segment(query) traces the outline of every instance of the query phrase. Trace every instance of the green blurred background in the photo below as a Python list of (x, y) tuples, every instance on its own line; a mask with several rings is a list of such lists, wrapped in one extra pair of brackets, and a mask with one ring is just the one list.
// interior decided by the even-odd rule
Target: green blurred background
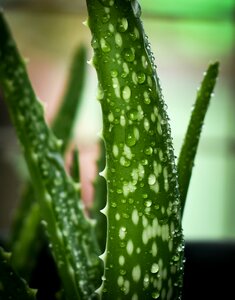
[[(141, 0), (143, 23), (154, 53), (165, 100), (167, 104), (176, 154), (178, 155), (196, 95), (197, 88), (209, 63), (218, 60), (220, 64), (220, 74), (203, 130), (189, 191), (183, 223), (184, 231), (186, 239), (230, 239), (235, 237), (235, 99), (234, 81), (235, 69), (235, 43), (234, 0), (178, 0)], [(37, 95), (46, 103), (46, 115), (48, 122), (53, 118), (63, 89), (70, 60), (76, 46), (81, 43), (87, 45), (90, 58), (92, 54), (90, 46), (90, 31), (82, 24), (87, 15), (84, 0), (70, 1), (42, 1), (0, 0), (0, 4), (3, 8), (22, 55), (29, 59), (28, 70)], [(13, 130), (4, 112), (4, 106), (1, 102), (0, 111), (0, 189), (1, 196), (0, 232), (7, 233), (22, 183), (18, 170), (15, 153), (18, 149)], [(75, 132), (78, 143), (88, 148), (96, 142), (98, 133), (101, 128), (101, 116), (100, 107), (96, 99), (96, 74), (92, 67), (88, 65), (86, 86), (83, 95), (83, 105), (78, 117), (78, 125)]]

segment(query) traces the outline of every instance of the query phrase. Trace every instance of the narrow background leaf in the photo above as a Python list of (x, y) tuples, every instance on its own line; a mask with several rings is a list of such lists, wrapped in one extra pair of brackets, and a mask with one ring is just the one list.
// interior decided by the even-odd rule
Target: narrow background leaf
[(180, 193), (181, 205), (181, 214), (183, 215), (184, 208), (190, 181), (195, 158), (198, 147), (199, 142), (204, 120), (210, 101), (214, 88), (218, 74), (219, 63), (217, 62), (210, 65), (201, 84), (201, 88), (198, 90), (197, 96), (188, 127), (184, 140), (180, 153), (178, 161), (178, 177)]

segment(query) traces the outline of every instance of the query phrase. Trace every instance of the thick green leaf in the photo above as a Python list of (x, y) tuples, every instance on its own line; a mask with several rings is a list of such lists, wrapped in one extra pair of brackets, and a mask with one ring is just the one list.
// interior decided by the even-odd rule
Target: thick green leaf
[(94, 228), (89, 220), (85, 216), (81, 207), (81, 202), (78, 196), (78, 191), (77, 186), (74, 182), (67, 174), (64, 167), (63, 158), (61, 154), (61, 143), (47, 126), (44, 119), (43, 108), (39, 101), (36, 98), (28, 77), (24, 63), (17, 50), (6, 23), (1, 12), (0, 17), (0, 84), (3, 91), (4, 100), (6, 101), (12, 121), (16, 129), (17, 133), (30, 173), (35, 191), (38, 199), (43, 220), (48, 235), (59, 272), (65, 291), (67, 299), (71, 300), (84, 299), (89, 299), (94, 297), (94, 291), (100, 281), (100, 262), (97, 256), (99, 252), (94, 234)]
[(218, 69), (219, 65), (216, 61), (216, 63), (210, 65), (201, 84), (201, 86), (198, 91), (197, 96), (190, 120), (184, 140), (180, 153), (178, 163), (178, 177), (182, 211), (181, 209), (182, 216), (184, 210), (186, 199), (190, 181), (195, 158), (198, 147), (200, 136), (202, 129), (205, 117), (210, 101), (214, 88), (218, 74)]
[[(29, 277), (37, 259), (38, 253), (42, 246), (44, 241), (40, 224), (41, 218), (39, 206), (38, 202), (35, 199), (35, 194), (31, 183), (27, 182), (12, 226), (10, 242), (11, 248), (13, 253), (12, 257), (13, 265), (25, 279)], [(64, 154), (72, 137), (72, 133), (76, 118), (77, 112), (80, 106), (85, 74), (86, 55), (86, 51), (84, 47), (78, 47), (73, 57), (68, 78), (67, 85), (59, 110), (52, 125), (52, 129), (56, 136), (63, 141), (62, 152)]]
[(10, 253), (5, 252), (0, 246), (0, 299), (5, 300), (11, 299), (18, 300), (32, 300), (36, 299), (35, 294), (36, 291), (29, 288), (27, 284), (23, 279), (18, 276), (14, 270), (11, 265), (10, 258), (11, 257)]
[(107, 205), (103, 211), (106, 216), (108, 225), (106, 250), (102, 256), (105, 266), (105, 272), (103, 278), (103, 283), (99, 291), (103, 299), (178, 299), (181, 293), (183, 261), (183, 246), (180, 213), (179, 193), (170, 128), (151, 50), (140, 19), (141, 10), (137, 1), (133, 0), (87, 0), (88, 13), (89, 17), (88, 21), (92, 34), (92, 44), (94, 51), (93, 62), (97, 71), (100, 91), (98, 97), (101, 103), (103, 118), (103, 134), (106, 150), (107, 164), (103, 175), (107, 181)]
[[(105, 249), (107, 232), (107, 222), (106, 218), (100, 211), (105, 208), (106, 203), (107, 195), (107, 190), (106, 181), (103, 177), (98, 175), (95, 180), (94, 185), (95, 194), (94, 197), (94, 202), (91, 213), (92, 217), (96, 220), (96, 227), (95, 225), (97, 240), (98, 238), (99, 245), (102, 252), (103, 253)], [(99, 144), (99, 158), (97, 162), (97, 167), (99, 175), (103, 170), (104, 170), (106, 161), (105, 148), (103, 139), (100, 139)]]

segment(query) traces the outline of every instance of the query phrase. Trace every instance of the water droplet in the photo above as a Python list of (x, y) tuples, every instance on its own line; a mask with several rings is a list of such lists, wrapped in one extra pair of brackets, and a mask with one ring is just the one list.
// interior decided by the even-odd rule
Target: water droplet
[(118, 71), (116, 70), (112, 70), (111, 73), (111, 77), (116, 78), (118, 75)]
[(138, 118), (138, 111), (133, 109), (134, 110), (130, 110), (128, 114), (129, 118), (133, 121), (137, 120)]
[(125, 167), (129, 167), (131, 163), (130, 160), (126, 159), (123, 155), (120, 159), (120, 164)]
[(146, 75), (144, 73), (140, 72), (138, 73), (137, 74), (137, 80), (139, 84), (143, 84), (144, 83), (146, 79)]
[(122, 66), (123, 68), (123, 73), (121, 75), (122, 78), (126, 78), (126, 77), (129, 73), (129, 68), (126, 62), (124, 62)]
[(109, 122), (113, 122), (114, 120), (114, 116), (112, 112), (110, 112), (108, 116), (108, 118)]
[(109, 22), (108, 28), (111, 33), (113, 33), (115, 29), (114, 30), (114, 26), (110, 23)]
[(144, 153), (147, 155), (151, 155), (153, 152), (153, 148), (152, 147), (148, 147), (144, 149)]
[(99, 46), (99, 44), (96, 38), (93, 36), (91, 42), (92, 47), (95, 49), (97, 49)]
[(123, 18), (118, 20), (117, 29), (119, 32), (125, 32), (128, 28), (128, 22), (126, 18)]
[(123, 240), (124, 239), (125, 239), (127, 233), (127, 229), (125, 227), (121, 227), (119, 231), (119, 238)]
[(174, 262), (178, 262), (180, 258), (180, 256), (178, 255), (174, 255), (172, 258), (172, 259)]
[(115, 36), (115, 42), (118, 47), (121, 47), (122, 45), (122, 38), (120, 33), (116, 33)]
[(127, 244), (127, 245), (126, 249), (128, 254), (131, 255), (132, 255), (134, 248), (134, 246), (132, 240), (129, 240)]
[(132, 48), (127, 48), (123, 50), (124, 59), (128, 62), (133, 62), (135, 58), (135, 50)]
[(124, 269), (120, 269), (120, 273), (121, 275), (125, 275), (126, 274), (126, 270)]
[(150, 174), (148, 178), (148, 184), (150, 185), (154, 185), (156, 181), (156, 176), (154, 174)]
[(150, 200), (148, 200), (144, 202), (144, 205), (147, 207), (151, 207), (152, 203), (152, 201)]
[(160, 297), (160, 293), (157, 291), (152, 293), (152, 298), (154, 299), (158, 299)]
[(120, 118), (120, 125), (124, 127), (126, 124), (126, 120), (124, 115), (121, 115)]
[(150, 104), (151, 102), (150, 98), (146, 97), (145, 99), (144, 97), (144, 103), (146, 104)]
[(131, 94), (131, 90), (129, 86), (125, 86), (122, 91), (122, 98), (126, 101), (128, 102), (130, 100)]
[(117, 157), (119, 153), (119, 150), (117, 145), (113, 145), (113, 147), (112, 151), (114, 156)]
[(108, 7), (112, 7), (114, 4), (114, 0), (99, 0), (99, 1), (103, 6)]
[(150, 127), (150, 124), (147, 118), (145, 118), (144, 121), (144, 127), (146, 131), (149, 131)]
[(143, 165), (148, 165), (148, 160), (147, 159), (143, 159), (142, 162)]
[(103, 38), (101, 38), (100, 42), (101, 48), (104, 53), (107, 53), (111, 51), (111, 48), (108, 42)]
[(132, 74), (132, 80), (135, 85), (139, 82), (138, 81), (137, 75), (134, 71)]
[(154, 263), (151, 268), (151, 273), (155, 274), (156, 273), (159, 271), (159, 265), (156, 263)]
[(142, 56), (141, 58), (143, 67), (146, 69), (148, 66), (148, 62), (145, 56)]
[(143, 281), (145, 289), (146, 288), (148, 287), (150, 282), (149, 276), (150, 275), (146, 274)]
[(131, 147), (135, 145), (137, 141), (134, 133), (132, 129), (128, 129), (126, 132), (126, 141), (127, 145)]

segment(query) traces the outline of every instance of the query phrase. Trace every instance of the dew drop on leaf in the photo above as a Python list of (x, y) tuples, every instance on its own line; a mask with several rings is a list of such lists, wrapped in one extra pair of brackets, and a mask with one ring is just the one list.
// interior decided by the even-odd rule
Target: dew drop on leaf
[(157, 291), (152, 293), (152, 298), (154, 299), (158, 299), (160, 297), (160, 293)]
[(137, 80), (139, 84), (143, 84), (144, 83), (146, 79), (146, 75), (144, 73), (140, 72), (138, 73), (137, 74)]
[(121, 18), (123, 19), (118, 20), (117, 29), (119, 32), (125, 32), (128, 28), (128, 22), (126, 18)]
[(138, 111), (133, 109), (134, 110), (130, 110), (128, 114), (130, 119), (133, 121), (137, 120), (138, 116)]
[(100, 3), (104, 6), (108, 7), (112, 7), (114, 4), (114, 0), (99, 0)]
[(134, 131), (132, 127), (128, 127), (130, 128), (127, 128), (125, 135), (126, 144), (130, 147), (134, 146), (136, 143), (137, 142), (136, 137)]
[(156, 180), (156, 176), (154, 174), (150, 174), (148, 178), (148, 184), (151, 185), (155, 184)]
[(144, 149), (144, 153), (147, 155), (151, 155), (153, 152), (153, 148), (152, 147), (148, 147)]
[(144, 205), (147, 207), (151, 207), (152, 203), (152, 201), (150, 200), (148, 200), (144, 202)]
[(123, 53), (124, 59), (128, 62), (133, 62), (135, 58), (135, 50), (131, 48), (127, 48), (125, 49), (124, 49)]
[(157, 263), (154, 263), (151, 268), (151, 273), (155, 274), (156, 273), (159, 271), (159, 267)]
[(101, 38), (100, 42), (101, 48), (104, 53), (107, 53), (111, 51), (111, 48), (108, 42), (103, 38)]
[(116, 70), (112, 70), (111, 73), (111, 77), (115, 78), (116, 77), (118, 76), (118, 71)]

